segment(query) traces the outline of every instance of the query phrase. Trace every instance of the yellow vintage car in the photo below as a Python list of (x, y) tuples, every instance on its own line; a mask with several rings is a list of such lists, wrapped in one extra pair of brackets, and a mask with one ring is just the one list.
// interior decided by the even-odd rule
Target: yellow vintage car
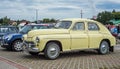
[(106, 54), (110, 52), (110, 51), (112, 52), (114, 51), (114, 47), (116, 44), (116, 40), (111, 34), (105, 26), (100, 23), (96, 21), (87, 19), (74, 18), (70, 18), (68, 19), (64, 19), (57, 23), (54, 28), (50, 29), (35, 30), (31, 31), (27, 34), (27, 39), (25, 40), (24, 41), (23, 47), (24, 51), (25, 51), (32, 55), (36, 55), (42, 52), (43, 52), (46, 58), (51, 59), (56, 59), (59, 55), (61, 52), (70, 51), (80, 50), (89, 49), (93, 49), (97, 50), (100, 54)]

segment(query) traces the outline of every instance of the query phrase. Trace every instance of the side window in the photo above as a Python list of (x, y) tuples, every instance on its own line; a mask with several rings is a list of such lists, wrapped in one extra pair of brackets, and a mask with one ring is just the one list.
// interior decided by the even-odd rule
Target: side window
[(97, 24), (95, 23), (88, 23), (88, 30), (92, 31), (96, 31), (100, 29), (99, 28)]
[(13, 27), (9, 27), (9, 32), (17, 32), (17, 28)]
[(3, 33), (10, 32), (8, 30), (10, 29), (7, 28), (1, 28), (1, 32)]
[(83, 22), (79, 22), (75, 24), (73, 28), (75, 30), (85, 30), (85, 26)]

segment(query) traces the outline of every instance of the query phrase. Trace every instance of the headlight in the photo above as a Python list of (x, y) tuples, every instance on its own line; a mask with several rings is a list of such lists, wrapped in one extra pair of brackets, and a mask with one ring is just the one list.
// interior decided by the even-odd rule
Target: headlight
[(35, 43), (39, 43), (40, 41), (39, 37), (36, 37), (35, 41), (37, 42)]

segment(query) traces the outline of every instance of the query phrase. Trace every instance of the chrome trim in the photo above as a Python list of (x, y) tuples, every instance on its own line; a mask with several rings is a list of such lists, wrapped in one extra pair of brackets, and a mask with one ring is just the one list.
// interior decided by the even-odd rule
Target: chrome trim
[(33, 52), (40, 52), (38, 48), (34, 47), (37, 45), (33, 44), (32, 44), (28, 42), (29, 43), (24, 42), (23, 45), (23, 51), (28, 52), (26, 53)]

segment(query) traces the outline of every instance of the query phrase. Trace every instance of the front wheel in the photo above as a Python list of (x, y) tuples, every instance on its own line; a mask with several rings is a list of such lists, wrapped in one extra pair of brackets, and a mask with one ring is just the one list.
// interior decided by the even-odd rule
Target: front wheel
[(104, 41), (102, 41), (99, 48), (99, 52), (98, 50), (99, 53), (104, 55), (105, 54), (109, 53), (109, 46), (108, 42)]
[(54, 42), (49, 42), (51, 43), (48, 43), (44, 51), (45, 57), (52, 60), (57, 58), (59, 56), (60, 52), (60, 48), (58, 44)]
[(12, 46), (13, 50), (18, 51), (22, 51), (22, 40), (17, 40), (15, 41), (14, 41)]

